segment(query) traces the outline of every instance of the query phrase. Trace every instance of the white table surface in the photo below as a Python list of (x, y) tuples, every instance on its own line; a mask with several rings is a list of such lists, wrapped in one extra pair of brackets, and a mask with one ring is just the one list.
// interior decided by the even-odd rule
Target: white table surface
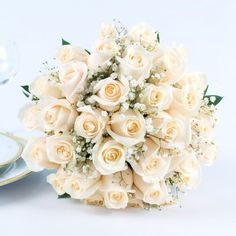
[(184, 1), (153, 1), (149, 0), (137, 1), (107, 1), (103, 0), (95, 1), (90, 0), (78, 1), (28, 1), (24, 0), (18, 1), (0, 0), (0, 35), (13, 39), (17, 42), (21, 56), (21, 65), (20, 70), (15, 80), (0, 88), (0, 130), (23, 131), (17, 116), (18, 110), (26, 101), (20, 92), (19, 85), (26, 84), (30, 82), (41, 68), (41, 62), (52, 58), (62, 36), (67, 40), (86, 48), (90, 48), (96, 36), (100, 22), (110, 22), (114, 18), (118, 19), (129, 26), (141, 21), (151, 24), (161, 33), (161, 42), (165, 45), (173, 41), (183, 43), (189, 51), (188, 69), (194, 71), (202, 71), (207, 73), (211, 91), (226, 96), (219, 108), (219, 124), (217, 130), (217, 138), (219, 145), (219, 153), (217, 163), (212, 167), (203, 169), (203, 181), (198, 189), (185, 195), (181, 208), (176, 207), (164, 209), (160, 212), (155, 210), (149, 212), (137, 209), (129, 209), (121, 211), (111, 211), (104, 209), (81, 205), (76, 201), (68, 199), (57, 200), (54, 192), (46, 182), (46, 172), (32, 174), (20, 181), (0, 188), (0, 235), (6, 236), (51, 235), (63, 236), (68, 235), (185, 235), (236, 235), (236, 171), (235, 139), (236, 125), (235, 93), (236, 81), (235, 65), (236, 45), (236, 33), (235, 22), (236, 2), (228, 0), (222, 1), (212, 0)]

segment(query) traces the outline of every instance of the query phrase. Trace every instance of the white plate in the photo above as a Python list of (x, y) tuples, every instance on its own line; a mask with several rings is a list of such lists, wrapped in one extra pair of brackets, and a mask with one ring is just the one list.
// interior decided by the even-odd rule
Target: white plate
[(22, 144), (21, 144), (17, 138), (12, 135), (1, 133), (0, 134), (0, 168), (6, 167), (6, 166), (15, 161), (19, 158), (23, 150)]
[(28, 175), (31, 172), (26, 165), (23, 159), (21, 158), (14, 163), (12, 165), (6, 172), (0, 175), (0, 186), (6, 185), (7, 184), (12, 183), (21, 179)]

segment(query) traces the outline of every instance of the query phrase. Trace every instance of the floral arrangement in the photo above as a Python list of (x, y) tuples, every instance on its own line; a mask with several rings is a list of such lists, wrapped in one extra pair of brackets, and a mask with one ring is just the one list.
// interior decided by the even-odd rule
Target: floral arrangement
[(58, 50), (56, 56), (57, 66), (51, 67), (45, 62), (46, 69), (28, 86), (22, 86), (24, 94), (29, 98), (29, 102), (20, 112), (20, 117), (27, 129), (44, 131), (44, 136), (30, 139), (25, 148), (22, 156), (31, 171), (41, 171), (45, 169), (56, 169), (55, 173), (50, 174), (47, 179), (60, 197), (69, 197), (80, 200), (88, 204), (102, 205), (108, 208), (120, 209), (128, 206), (148, 208), (159, 208), (163, 206), (178, 203), (179, 193), (183, 192), (194, 187), (199, 183), (201, 175), (200, 163), (210, 165), (214, 162), (216, 155), (216, 146), (214, 140), (213, 131), (216, 123), (215, 110), (222, 97), (215, 95), (207, 95), (208, 88), (205, 75), (198, 73), (189, 73), (185, 71), (185, 64), (186, 52), (181, 45), (174, 45), (166, 47), (161, 47), (159, 33), (149, 26), (144, 24), (138, 24), (128, 31), (125, 27), (115, 24), (102, 24), (99, 36), (91, 52), (62, 40), (62, 45)]

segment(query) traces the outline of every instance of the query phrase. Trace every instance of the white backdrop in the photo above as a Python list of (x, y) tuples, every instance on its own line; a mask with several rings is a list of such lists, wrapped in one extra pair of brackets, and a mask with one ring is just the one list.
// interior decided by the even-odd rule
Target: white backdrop
[(174, 41), (183, 43), (188, 50), (188, 70), (207, 72), (210, 86), (209, 92), (224, 95), (224, 100), (219, 106), (219, 122), (217, 130), (217, 137), (219, 145), (219, 151), (218, 160), (212, 168), (204, 168), (202, 185), (195, 191), (187, 195), (184, 200), (182, 209), (176, 208), (149, 212), (132, 209), (119, 212), (82, 206), (75, 201), (67, 200), (56, 200), (56, 196), (49, 186), (45, 183), (45, 173), (33, 174), (21, 181), (4, 187), (0, 187), (0, 225), (1, 235), (48, 235), (52, 234), (59, 235), (74, 234), (78, 235), (107, 234), (115, 235), (133, 233), (140, 235), (146, 234), (153, 235), (179, 235), (188, 232), (192, 235), (214, 235), (236, 235), (235, 175), (236, 157), (235, 152), (236, 112), (235, 108), (236, 66), (236, 30), (235, 26), (236, 18), (236, 1), (218, 0), (179, 1), (158, 0), (128, 1), (82, 0), (50, 1), (46, 0), (34, 1), (0, 0), (0, 37), (6, 37), (16, 41), (20, 51), (21, 59), (20, 70), (15, 80), (5, 85), (0, 87), (0, 130), (20, 131), (22, 128), (17, 118), (18, 109), (26, 102), (20, 91), (19, 86), (30, 82), (42, 67), (41, 63), (53, 57), (62, 37), (71, 42), (86, 48), (90, 48), (97, 35), (98, 28), (102, 22), (111, 22), (115, 17), (129, 27), (138, 22), (146, 22), (160, 31), (161, 43), (165, 45)]

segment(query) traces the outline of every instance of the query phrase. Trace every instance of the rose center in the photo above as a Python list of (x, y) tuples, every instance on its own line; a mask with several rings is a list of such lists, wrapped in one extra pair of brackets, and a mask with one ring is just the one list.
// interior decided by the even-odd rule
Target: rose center
[(105, 163), (108, 164), (113, 164), (114, 162), (118, 162), (120, 160), (121, 156), (122, 155), (120, 150), (116, 148), (112, 148), (105, 150), (102, 152), (102, 156)]
[(110, 201), (114, 203), (118, 203), (122, 201), (123, 197), (123, 193), (119, 192), (111, 192), (110, 194), (109, 192), (109, 197)]
[(134, 136), (135, 135), (139, 132), (140, 128), (140, 122), (135, 120), (128, 120), (127, 123), (126, 128), (127, 126), (127, 132), (130, 136)]

